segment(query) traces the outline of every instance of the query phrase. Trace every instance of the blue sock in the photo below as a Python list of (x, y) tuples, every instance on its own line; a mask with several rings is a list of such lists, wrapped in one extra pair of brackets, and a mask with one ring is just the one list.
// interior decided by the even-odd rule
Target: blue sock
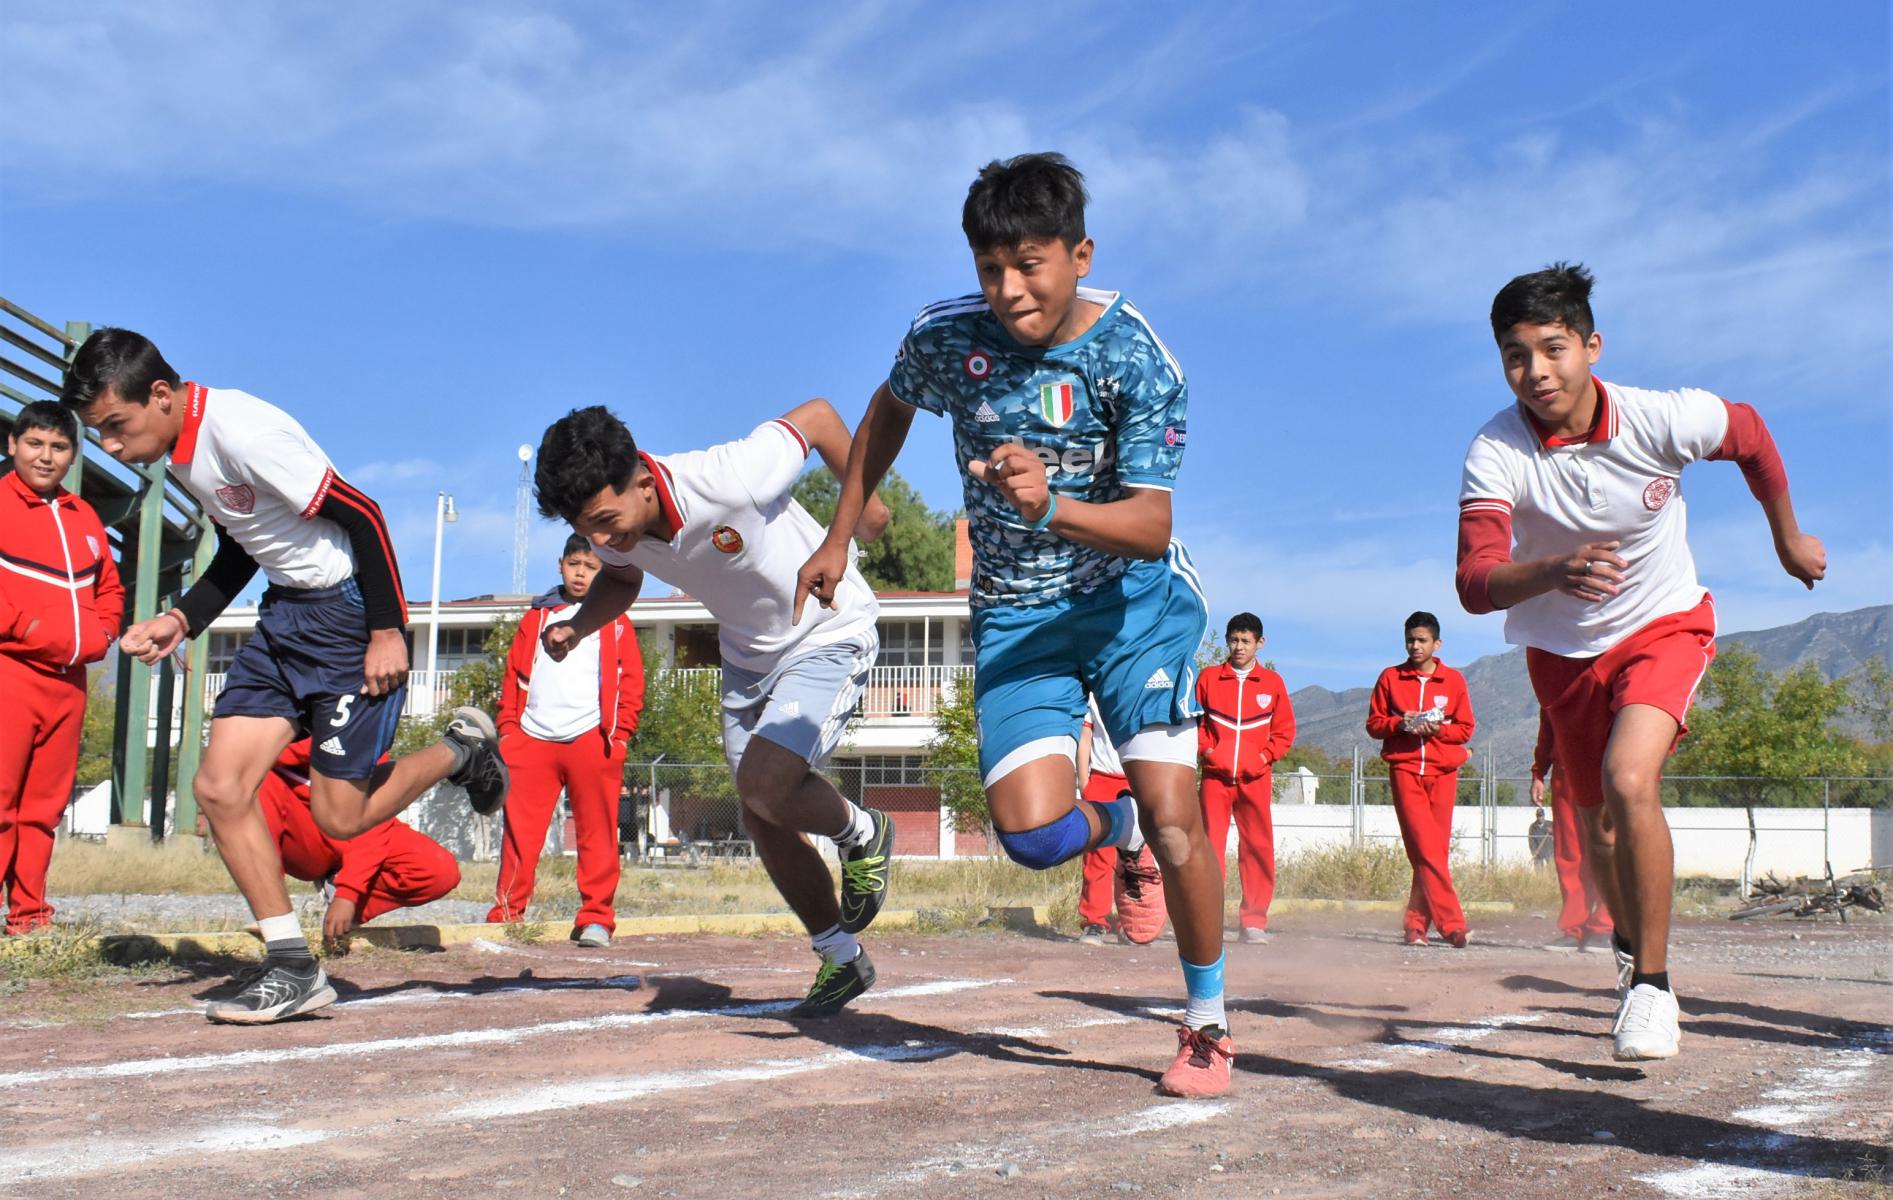
[(1134, 800), (1128, 791), (1110, 802), (1089, 802), (1099, 815), (1104, 828), (1097, 846), (1136, 850), (1141, 849), (1143, 839), (1136, 837), (1139, 832)]
[(1184, 975), (1188, 1000), (1184, 1020), (1185, 1025), (1193, 1029), (1200, 1029), (1212, 1025), (1227, 1029), (1224, 1002), (1224, 969), (1226, 954), (1220, 954), (1214, 963), (1205, 965), (1194, 964), (1180, 957), (1180, 963)]

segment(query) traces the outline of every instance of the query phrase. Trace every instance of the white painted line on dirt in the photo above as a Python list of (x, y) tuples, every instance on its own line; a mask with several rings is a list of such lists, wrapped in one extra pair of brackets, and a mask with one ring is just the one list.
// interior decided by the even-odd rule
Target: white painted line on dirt
[(1415, 1055), (1422, 1055), (1460, 1048), (1485, 1039), (1504, 1029), (1540, 1023), (1545, 1018), (1540, 1014), (1499, 1014), (1474, 1020), (1468, 1027), (1444, 1027), (1428, 1031), (1419, 1038), (1388, 1045), (1391, 1052)]
[(1650, 1184), (1669, 1196), (1684, 1200), (1724, 1200), (1735, 1197), (1749, 1197), (1778, 1189), (1786, 1180), (1802, 1173), (1789, 1171), (1773, 1171), (1738, 1165), (1702, 1163), (1692, 1167), (1637, 1176), (1639, 1180)]
[(1192, 1101), (1178, 1101), (1152, 1107), (1133, 1115), (1129, 1121), (1118, 1126), (1113, 1133), (1128, 1134), (1157, 1131), (1202, 1122), (1223, 1114), (1231, 1106), (1226, 1102)]
[[(795, 1001), (784, 1000), (698, 1009), (678, 1009), (655, 1012), (615, 1013), (523, 1026), (502, 1026), (445, 1033), (206, 1055), (160, 1057), (55, 1069), (0, 1074), (0, 1090), (49, 1082), (140, 1077), (181, 1072), (237, 1069), (277, 1063), (366, 1056), (412, 1051), (513, 1043), (530, 1038), (626, 1028), (660, 1022), (774, 1015), (793, 1007)], [(993, 986), (1010, 980), (963, 980), (926, 983), (871, 992), (856, 1002), (858, 1007), (916, 996), (931, 996)]]
[(1848, 1092), (1866, 1076), (1885, 1053), (1881, 1046), (1893, 1047), (1893, 1030), (1875, 1030), (1845, 1038), (1842, 1048), (1825, 1054), (1817, 1063), (1797, 1070), (1791, 1082), (1761, 1093), (1763, 1099), (1786, 1102), (1734, 1110), (1731, 1117), (1773, 1129), (1805, 1123), (1837, 1110)]
[(1049, 1026), (1019, 1027), (992, 1027), (977, 1031), (985, 1035), (1023, 1039), (1047, 1037), (1054, 1033), (1087, 1028), (1131, 1023), (1135, 1019), (1128, 1016), (1104, 1016), (1084, 1018)]
[[(337, 1008), (356, 1008), (387, 1005), (429, 1003), (507, 993), (565, 989), (613, 989), (634, 990), (641, 985), (641, 977), (633, 974), (578, 979), (523, 979), (500, 985), (478, 988), (467, 987), (421, 988), (341, 1000), (336, 1003)], [(128, 1019), (153, 1019), (180, 1016), (202, 1016), (204, 1004), (185, 1007), (123, 1014)]]
[(1354, 1058), (1341, 1060), (1332, 1065), (1336, 1067), (1351, 1070), (1376, 1070), (1392, 1066), (1391, 1060), (1379, 1058)]
[[(620, 1102), (664, 1093), (730, 1083), (764, 1081), (833, 1068), (867, 1059), (885, 1062), (915, 1061), (951, 1053), (953, 1045), (913, 1043), (864, 1046), (796, 1059), (765, 1060), (739, 1067), (588, 1079), (582, 1083), (527, 1089), (432, 1112), (405, 1111), (409, 1125), (526, 1115)], [(176, 1155), (275, 1150), (303, 1146), (343, 1136), (359, 1139), (361, 1131), (286, 1128), (252, 1123), (217, 1126), (178, 1136), (145, 1141), (87, 1138), (61, 1145), (31, 1148), (0, 1155), (0, 1178), (48, 1180), (137, 1166)]]

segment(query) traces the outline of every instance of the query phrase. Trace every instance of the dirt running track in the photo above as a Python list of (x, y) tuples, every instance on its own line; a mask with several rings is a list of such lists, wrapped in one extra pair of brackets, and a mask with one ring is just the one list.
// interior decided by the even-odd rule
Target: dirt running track
[(0, 1001), (0, 1193), (49, 1196), (619, 1196), (685, 1197), (1180, 1196), (1713, 1196), (1870, 1194), (1886, 1174), (1893, 1121), (1893, 928), (1686, 923), (1673, 968), (1684, 993), (1684, 1056), (1644, 1071), (1612, 1063), (1604, 1035), (1613, 1006), (1609, 956), (1541, 950), (1545, 922), (1488, 923), (1467, 951), (1403, 949), (1386, 917), (1284, 917), (1272, 946), (1230, 946), (1229, 986), (1239, 1059), (1236, 1090), (1221, 1102), (1171, 1102), (1153, 1092), (1174, 1041), (1167, 1019), (1179, 987), (1172, 943), (1137, 949), (1017, 935), (872, 939), (881, 982), (851, 1017), (792, 1024), (783, 1011), (806, 984), (814, 958), (788, 938), (643, 938), (591, 953), (552, 943), (357, 957), (337, 967), (343, 1001), (320, 1017), (259, 1030), (209, 1026), (193, 1010), (219, 977), (117, 990), (137, 1019), (35, 1025), (34, 989)]

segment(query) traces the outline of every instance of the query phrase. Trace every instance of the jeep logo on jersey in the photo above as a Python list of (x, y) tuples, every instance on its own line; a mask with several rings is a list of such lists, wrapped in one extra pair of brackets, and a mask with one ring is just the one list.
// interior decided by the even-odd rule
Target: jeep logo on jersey
[(983, 380), (991, 374), (992, 362), (989, 356), (984, 351), (974, 350), (966, 355), (963, 361), (964, 370), (968, 377), (977, 380)]
[(739, 532), (727, 525), (720, 525), (713, 530), (710, 540), (715, 549), (726, 554), (735, 554), (741, 551), (744, 545), (743, 539)]
[(1069, 382), (1040, 385), (1040, 412), (1045, 421), (1054, 426), (1061, 427), (1069, 421), (1074, 412), (1073, 388)]
[(1673, 478), (1660, 477), (1651, 481), (1644, 489), (1642, 499), (1644, 505), (1647, 510), (1654, 512), (1663, 508), (1675, 492), (1676, 482)]
[(1085, 475), (1108, 468), (1112, 464), (1112, 442), (1104, 442), (1094, 446), (1074, 446), (1063, 449), (1047, 446), (1027, 446), (1023, 438), (1016, 436), (1008, 440), (1013, 444), (1025, 446), (1042, 462), (1048, 474), (1061, 473), (1072, 475)]
[(217, 488), (214, 495), (231, 511), (246, 515), (253, 513), (255, 506), (255, 493), (251, 486), (244, 484), (238, 484)]

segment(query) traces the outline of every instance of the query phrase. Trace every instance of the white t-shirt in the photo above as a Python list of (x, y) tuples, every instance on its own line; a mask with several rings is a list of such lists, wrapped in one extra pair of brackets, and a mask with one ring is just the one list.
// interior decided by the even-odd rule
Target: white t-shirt
[(643, 457), (656, 476), (660, 504), (677, 531), (669, 542), (647, 535), (628, 551), (598, 546), (599, 559), (607, 565), (634, 565), (657, 576), (701, 602), (719, 622), (721, 658), (744, 670), (766, 673), (790, 653), (872, 633), (879, 606), (871, 589), (852, 564), (837, 588), (832, 611), (810, 597), (797, 624), (791, 624), (798, 572), (827, 533), (788, 493), (806, 461), (809, 443), (787, 420), (774, 419), (759, 426), (748, 437), (691, 453)]
[(1499, 412), (1480, 430), (1466, 453), (1460, 500), (1462, 512), (1489, 510), (1510, 513), (1514, 562), (1569, 554), (1587, 542), (1618, 540), (1617, 553), (1629, 563), (1620, 593), (1596, 604), (1552, 590), (1521, 602), (1506, 610), (1506, 641), (1572, 657), (1595, 657), (1657, 618), (1694, 608), (1704, 597), (1687, 541), (1686, 509), (1680, 485), (1682, 468), (1717, 451), (1728, 432), (1727, 406), (1717, 395), (1696, 389), (1651, 391), (1598, 382), (1601, 408), (1594, 439), (1573, 445), (1543, 438), (1517, 403)]
[(1091, 731), (1090, 766), (1091, 772), (1123, 776), (1124, 770), (1118, 754), (1107, 732), (1094, 696), (1089, 698), (1089, 711), (1085, 722)]
[[(542, 741), (568, 742), (600, 725), (600, 634), (595, 631), (572, 648), (563, 660), (555, 661), (547, 653), (541, 638), (536, 646), (526, 702), (520, 716), (521, 730)], [(559, 605), (546, 614), (547, 623), (569, 617), (572, 605)]]
[(316, 515), (336, 476), (331, 463), (296, 420), (280, 409), (244, 392), (188, 385), (183, 426), (169, 462), (171, 472), (202, 505), (206, 513), (254, 559), (270, 584), (303, 589), (331, 587), (353, 577), (355, 569), (351, 547), (343, 527)]

